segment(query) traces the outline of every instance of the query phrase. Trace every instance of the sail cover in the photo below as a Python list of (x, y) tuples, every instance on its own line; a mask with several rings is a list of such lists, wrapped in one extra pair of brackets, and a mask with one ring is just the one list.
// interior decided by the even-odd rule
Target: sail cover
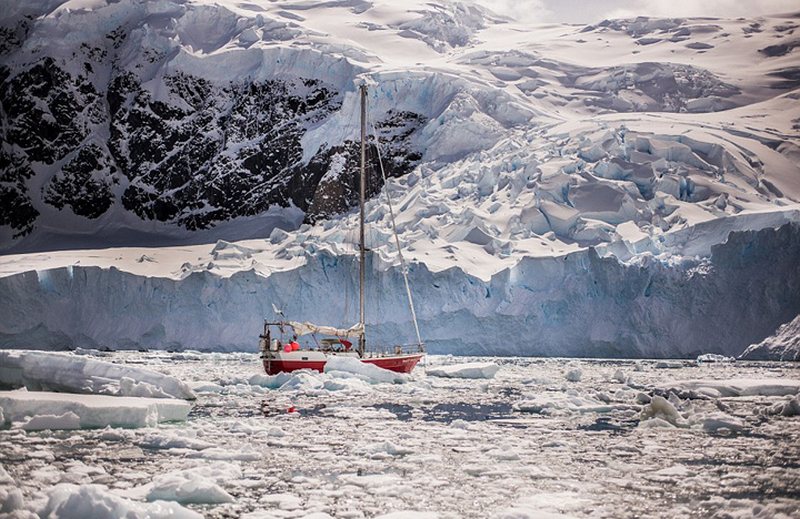
[(301, 322), (289, 321), (288, 323), (297, 335), (304, 335), (317, 333), (327, 335), (331, 335), (339, 337), (360, 337), (363, 333), (363, 326), (357, 324), (347, 329), (330, 326), (318, 325), (308, 322)]

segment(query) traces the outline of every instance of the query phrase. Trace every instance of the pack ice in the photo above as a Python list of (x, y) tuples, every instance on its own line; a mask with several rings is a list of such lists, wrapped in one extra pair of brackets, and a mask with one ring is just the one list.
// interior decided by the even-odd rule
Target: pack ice
[[(370, 143), (368, 329), (376, 342), (408, 342), (410, 326), (386, 200), (393, 199), (400, 246), (407, 259), (429, 350), (442, 353), (694, 358), (701, 353), (736, 356), (800, 314), (800, 148), (794, 17), (784, 14), (753, 19), (645, 18), (609, 20), (589, 25), (539, 25), (506, 19), (484, 7), (442, 1), (257, 3), (192, 1), (187, 3), (125, 1), (18, 3), (2, 13), (0, 23), (9, 38), (3, 66), (3, 122), (9, 144), (0, 150), (4, 170), (0, 219), (0, 347), (48, 349), (68, 348), (254, 350), (257, 331), (274, 303), (293, 319), (344, 324), (355, 322), (356, 166), (358, 162), (357, 81), (369, 78), (369, 126), (378, 137)], [(380, 179), (375, 143), (379, 143), (389, 180)]]

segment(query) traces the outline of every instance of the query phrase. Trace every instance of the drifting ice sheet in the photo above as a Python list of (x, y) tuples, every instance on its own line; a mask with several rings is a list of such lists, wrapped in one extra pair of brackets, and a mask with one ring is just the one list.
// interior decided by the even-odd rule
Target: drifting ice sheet
[(784, 379), (740, 379), (718, 380), (689, 380), (676, 382), (671, 386), (703, 392), (703, 390), (715, 390), (723, 397), (766, 396), (779, 396), (794, 395), (800, 392), (800, 380)]
[(451, 378), (480, 379), (489, 379), (493, 378), (500, 368), (497, 364), (489, 362), (490, 363), (468, 363), (444, 366), (430, 367), (426, 370), (429, 376)]
[(195, 395), (188, 385), (174, 377), (141, 368), (109, 363), (67, 354), (20, 350), (0, 351), (0, 386), (25, 387), (34, 391), (45, 390), (79, 393), (93, 393), (140, 397), (194, 399)]
[[(4, 412), (6, 421), (26, 421), (25, 428), (29, 430), (36, 428), (58, 428), (59, 424), (65, 424), (74, 429), (74, 420), (70, 420), (70, 413), (78, 416), (80, 428), (125, 427), (152, 427), (161, 422), (178, 421), (185, 421), (191, 408), (190, 404), (182, 400), (103, 396), (99, 395), (81, 395), (61, 393), (17, 391), (0, 391), (0, 407)], [(29, 420), (25, 417), (40, 417)]]

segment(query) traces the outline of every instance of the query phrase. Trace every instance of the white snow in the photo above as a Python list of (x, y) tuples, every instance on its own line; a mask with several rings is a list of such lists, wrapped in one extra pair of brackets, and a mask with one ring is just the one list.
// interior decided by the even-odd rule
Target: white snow
[(74, 429), (77, 424), (82, 428), (125, 427), (152, 427), (162, 422), (185, 421), (192, 405), (182, 400), (71, 394), (33, 391), (0, 391), (0, 406), (3, 410), (6, 422), (16, 422), (25, 421), (23, 428), (37, 429), (57, 428), (61, 425), (68, 429)]
[(492, 379), (500, 369), (499, 365), (489, 362), (487, 363), (468, 363), (438, 366), (427, 366), (426, 371), (428, 376), (451, 378), (478, 379)]
[(68, 354), (21, 350), (11, 351), (0, 351), (0, 386), (24, 387), (34, 391), (43, 390), (155, 398), (171, 398), (194, 399), (195, 396), (189, 386), (176, 378), (139, 367), (125, 366)]

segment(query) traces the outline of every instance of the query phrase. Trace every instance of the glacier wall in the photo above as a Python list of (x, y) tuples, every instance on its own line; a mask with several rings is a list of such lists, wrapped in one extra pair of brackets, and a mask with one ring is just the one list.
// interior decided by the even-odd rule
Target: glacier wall
[[(421, 328), (431, 352), (465, 354), (624, 357), (683, 357), (705, 352), (736, 355), (800, 313), (800, 225), (793, 223), (777, 228), (731, 233), (726, 242), (712, 247), (710, 258), (661, 261), (646, 253), (625, 264), (614, 257), (600, 257), (592, 248), (560, 257), (526, 258), (484, 282), (455, 268), (433, 273), (420, 263), (409, 267)], [(357, 305), (355, 258), (319, 252), (300, 268), (264, 276), (247, 270), (225, 278), (198, 271), (180, 280), (138, 276), (115, 269), (78, 266), (22, 273), (0, 279), (0, 347), (55, 349), (77, 347), (144, 348), (218, 350), (255, 350), (263, 317), (273, 317), (271, 303), (281, 307), (290, 318), (345, 325), (355, 320)], [(399, 270), (382, 268), (375, 257), (369, 262), (368, 333), (371, 341), (381, 343), (412, 342), (413, 334)]]

